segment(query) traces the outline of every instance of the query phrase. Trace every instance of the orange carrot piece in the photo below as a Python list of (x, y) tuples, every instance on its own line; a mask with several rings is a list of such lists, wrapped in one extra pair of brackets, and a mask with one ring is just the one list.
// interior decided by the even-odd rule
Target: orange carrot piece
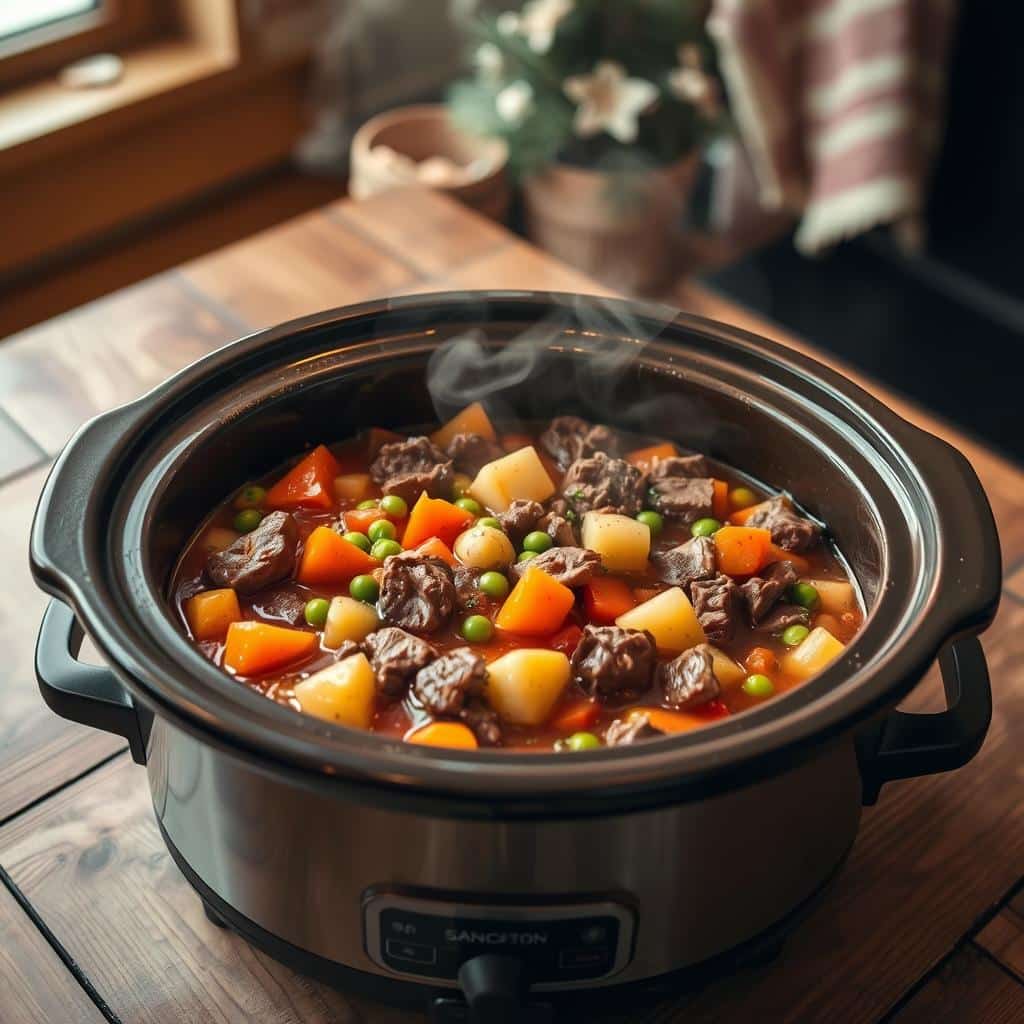
[(343, 516), (346, 531), (366, 533), (372, 523), (381, 519), (387, 518), (386, 514), (378, 507), (366, 509), (349, 509), (344, 511)]
[(379, 564), (377, 560), (327, 526), (320, 526), (313, 531), (306, 540), (296, 577), (300, 583), (313, 586), (338, 584), (346, 581), (357, 575), (372, 572)]
[(329, 450), (321, 444), (308, 454), (267, 492), (265, 503), (266, 509), (287, 511), (302, 508), (329, 510), (335, 505), (333, 480), (340, 474), (340, 466)]
[(749, 575), (755, 573), (767, 563), (771, 538), (770, 531), (766, 529), (735, 526), (724, 526), (712, 535), (716, 548), (718, 571), (730, 575)]
[(408, 743), (437, 747), (464, 749), (477, 749), (478, 743), (472, 731), (464, 723), (445, 721), (436, 721), (418, 728), (406, 734), (405, 739)]
[(495, 619), (495, 624), (500, 630), (525, 635), (545, 635), (558, 631), (574, 602), (574, 592), (539, 568), (529, 567), (510, 593)]
[(571, 659), (582, 637), (582, 630), (577, 625), (570, 623), (548, 638), (547, 645), (549, 649), (559, 651)]
[(788, 551), (779, 547), (773, 543), (769, 543), (766, 559), (766, 564), (773, 562), (786, 560), (791, 562), (798, 574), (803, 575), (807, 574), (810, 570), (811, 566), (809, 561), (796, 553)]
[(185, 602), (184, 609), (190, 630), (195, 640), (200, 641), (217, 640), (225, 635), (231, 623), (240, 620), (242, 616), (236, 593), (231, 587), (207, 591), (194, 595)]
[(421, 544), (416, 549), (417, 553), (428, 556), (432, 556), (440, 559), (453, 568), (457, 565), (457, 560), (449, 547), (437, 537), (433, 537)]
[(386, 429), (374, 427), (369, 432), (367, 438), (367, 457), (372, 461), (384, 445), (399, 442), (405, 439), (402, 435)]
[(625, 581), (611, 576), (595, 578), (583, 588), (584, 604), (588, 618), (596, 622), (608, 624), (613, 623), (618, 617), (636, 606), (637, 601), (632, 590)]
[(654, 459), (675, 457), (678, 453), (676, 447), (670, 443), (662, 443), (633, 451), (625, 455), (625, 460), (634, 465), (642, 467), (649, 466)]
[(493, 425), (481, 403), (475, 402), (462, 410), (431, 435), (431, 439), (436, 446), (445, 450), (456, 435), (462, 433), (480, 435), (492, 441), (496, 440), (497, 435)]
[(318, 636), (314, 633), (252, 621), (239, 621), (231, 624), (228, 629), (223, 661), (224, 667), (244, 676), (261, 675), (308, 656), (318, 648)]
[(641, 709), (649, 715), (649, 720), (652, 727), (664, 733), (671, 734), (685, 732), (708, 724), (709, 719), (692, 713), (653, 707), (645, 708)]
[(443, 499), (430, 498), (424, 491), (420, 496), (409, 515), (408, 523), (402, 539), (403, 547), (414, 548), (433, 537), (437, 537), (450, 547), (461, 532), (468, 527), (474, 518), (471, 513)]
[(600, 714), (600, 709), (596, 701), (588, 699), (575, 699), (566, 704), (557, 712), (549, 722), (549, 726), (556, 731), (569, 734), (580, 731), (590, 729), (596, 722)]
[(728, 497), (728, 482), (713, 478), (713, 494), (712, 515), (720, 522), (725, 523), (728, 519), (730, 507)]
[(752, 649), (746, 658), (744, 664), (751, 673), (767, 674), (774, 671), (777, 667), (777, 660), (775, 654), (768, 648), (759, 646)]
[(768, 502), (764, 501), (733, 512), (728, 517), (728, 522), (733, 525), (745, 525), (748, 520), (757, 512), (763, 509)]

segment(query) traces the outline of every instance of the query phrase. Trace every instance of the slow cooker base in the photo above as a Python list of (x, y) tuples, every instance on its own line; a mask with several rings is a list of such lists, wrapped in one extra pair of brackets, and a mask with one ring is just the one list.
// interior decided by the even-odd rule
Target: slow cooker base
[[(217, 926), (235, 932), (255, 948), (295, 971), (342, 991), (397, 1007), (424, 1011), (438, 999), (451, 1000), (453, 993), (450, 989), (383, 977), (353, 968), (302, 949), (270, 933), (232, 907), (209, 888), (195, 872), (177, 849), (158, 820), (157, 824), (174, 862), (201, 899), (207, 918)], [(606, 1012), (620, 1007), (636, 1012), (639, 1003), (652, 1003), (702, 987), (713, 980), (741, 969), (766, 965), (777, 958), (787, 937), (809, 915), (844, 867), (849, 851), (849, 847), (833, 871), (811, 895), (786, 915), (755, 937), (708, 960), (648, 979), (593, 989), (543, 993), (543, 1000), (557, 1006), (570, 1004), (577, 1010), (592, 1004)]]

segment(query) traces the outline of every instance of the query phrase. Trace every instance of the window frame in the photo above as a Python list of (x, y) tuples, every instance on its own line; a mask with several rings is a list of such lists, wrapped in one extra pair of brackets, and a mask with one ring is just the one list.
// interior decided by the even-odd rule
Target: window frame
[(30, 79), (54, 73), (71, 62), (90, 55), (110, 51), (119, 52), (150, 40), (168, 27), (166, 12), (161, 14), (159, 0), (101, 0), (100, 9), (64, 18), (0, 41), (0, 91)]

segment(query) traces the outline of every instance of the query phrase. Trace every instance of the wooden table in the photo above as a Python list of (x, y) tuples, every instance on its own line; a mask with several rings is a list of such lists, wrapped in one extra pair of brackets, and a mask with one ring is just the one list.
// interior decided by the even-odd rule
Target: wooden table
[[(289, 972), (211, 924), (162, 846), (150, 809), (144, 772), (132, 764), (120, 740), (63, 722), (47, 711), (36, 692), (31, 654), (44, 600), (31, 583), (24, 554), (30, 517), (49, 462), (75, 427), (92, 414), (134, 397), (183, 365), (244, 332), (312, 311), (381, 295), (464, 287), (517, 287), (601, 291), (596, 285), (497, 227), (432, 194), (407, 191), (360, 203), (339, 202), (37, 327), (0, 345), (0, 557), (5, 582), (0, 594), (0, 860), (0, 1019), (3, 1024), (93, 1022), (409, 1022), (420, 1018), (351, 999)], [(739, 974), (630, 1018), (648, 1021), (985, 1021), (1024, 1021), (1024, 808), (1020, 746), (1024, 713), (1024, 473), (936, 420), (868, 383), (902, 413), (953, 441), (970, 457), (987, 489), (1001, 530), (1007, 578), (1000, 616), (984, 639), (995, 691), (995, 717), (984, 749), (970, 766), (952, 775), (892, 784), (864, 817), (862, 833), (844, 873), (774, 964)], [(695, 285), (685, 284), (674, 297), (680, 307), (758, 330), (802, 349), (810, 347)], [(907, 703), (917, 709), (939, 706), (939, 690), (934, 672)]]

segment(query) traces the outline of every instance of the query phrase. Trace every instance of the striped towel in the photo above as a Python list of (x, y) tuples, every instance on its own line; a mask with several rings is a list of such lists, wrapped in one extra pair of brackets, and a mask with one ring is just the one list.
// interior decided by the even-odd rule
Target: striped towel
[(718, 45), (720, 65), (736, 121), (754, 167), (763, 206), (775, 209), (785, 207), (802, 213), (795, 244), (808, 255), (881, 224), (899, 224), (903, 240), (919, 240), (927, 179), (941, 140), (946, 60), (955, 15), (954, 0), (713, 0), (707, 28)]

